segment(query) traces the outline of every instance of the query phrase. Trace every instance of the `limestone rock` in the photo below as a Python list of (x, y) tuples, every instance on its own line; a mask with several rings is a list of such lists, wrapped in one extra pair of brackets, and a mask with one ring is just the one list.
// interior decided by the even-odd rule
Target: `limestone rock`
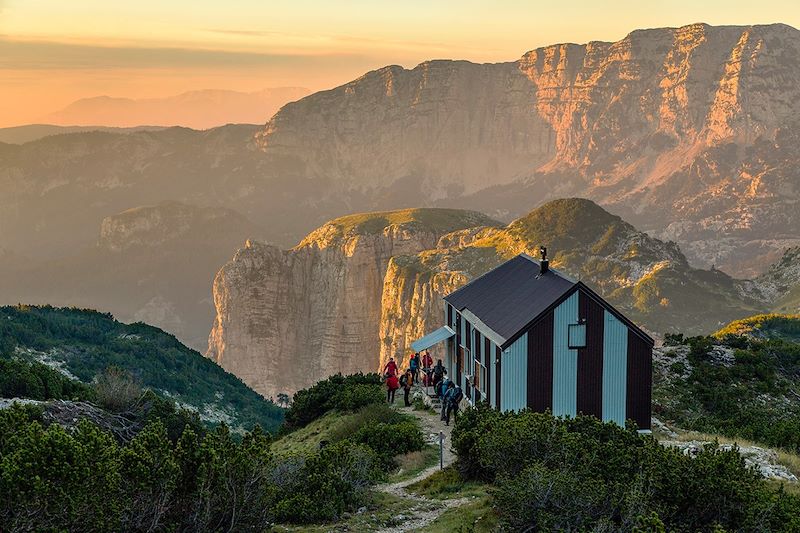
[(288, 251), (250, 240), (215, 277), (213, 293), (217, 314), (209, 339), (208, 355), (267, 398), (282, 392), (292, 393), (336, 372), (345, 374), (378, 370), (381, 340), (378, 334), (382, 313), (382, 295), (387, 268), (393, 256), (411, 254), (434, 246), (443, 234), (460, 228), (494, 223), (485, 216), (472, 212), (433, 209), (400, 211), (349, 216), (332, 221), (313, 232), (294, 248)]

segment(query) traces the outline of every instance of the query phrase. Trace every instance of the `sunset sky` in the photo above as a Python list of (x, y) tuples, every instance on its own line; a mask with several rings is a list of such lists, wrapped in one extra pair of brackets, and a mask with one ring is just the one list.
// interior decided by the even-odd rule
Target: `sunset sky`
[(167, 96), (194, 89), (216, 88), (249, 91), (278, 86), (302, 86), (315, 90), (336, 86), (372, 69), (391, 63), (411, 67), (429, 58), (455, 58), (486, 62), (514, 60), (531, 48), (553, 43), (619, 39), (635, 28), (683, 25), (700, 21), (715, 24), (748, 24), (780, 22), (800, 27), (800, 3), (788, 1), (704, 1), (699, 8), (696, 1), (597, 1), (541, 2), (531, 0), (459, 1), (406, 0), (399, 2), (360, 1), (170, 0), (139, 0), (128, 2), (104, 0), (0, 0), (0, 127), (33, 122), (79, 98), (102, 95), (133, 97)]

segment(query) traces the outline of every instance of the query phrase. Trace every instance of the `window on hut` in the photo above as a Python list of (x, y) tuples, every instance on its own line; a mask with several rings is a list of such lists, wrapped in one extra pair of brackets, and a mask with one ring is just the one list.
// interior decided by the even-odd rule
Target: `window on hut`
[(581, 323), (579, 324), (570, 324), (568, 327), (568, 349), (586, 348), (586, 323)]

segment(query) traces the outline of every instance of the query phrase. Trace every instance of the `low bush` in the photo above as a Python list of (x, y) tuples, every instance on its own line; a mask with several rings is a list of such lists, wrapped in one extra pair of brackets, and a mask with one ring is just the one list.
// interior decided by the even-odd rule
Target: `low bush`
[(280, 431), (289, 432), (302, 427), (332, 410), (353, 411), (367, 405), (384, 401), (384, 397), (380, 377), (376, 374), (363, 374), (359, 373), (347, 376), (337, 374), (319, 382), (308, 388), (298, 391), (294, 396), (290, 408), (286, 411), (284, 424)]
[(351, 437), (353, 441), (367, 446), (374, 450), (385, 468), (392, 468), (396, 466), (394, 457), (398, 455), (422, 450), (425, 444), (422, 434), (418, 426), (414, 421), (410, 420), (392, 424), (381, 422), (374, 424), (365, 425)]
[(202, 436), (188, 427), (174, 444), (169, 438), (167, 429), (159, 422), (149, 424), (127, 444), (119, 444), (107, 432), (84, 420), (70, 432), (55, 423), (45, 428), (35, 417), (35, 412), (25, 407), (15, 406), (0, 412), (0, 493), (4, 504), (0, 506), (0, 531), (265, 531), (276, 521), (304, 523), (334, 519), (365, 504), (369, 488), (380, 476), (380, 461), (371, 448), (343, 440), (306, 457), (275, 458), (270, 451), (271, 437), (257, 429), (236, 441), (224, 425)]
[(67, 377), (56, 370), (43, 364), (17, 360), (0, 358), (0, 397), (9, 398), (23, 398), (37, 400), (62, 399), (83, 400), (92, 400), (96, 397), (93, 389), (89, 386)]
[(353, 437), (361, 428), (381, 423), (390, 424), (395, 424), (411, 418), (397, 410), (393, 409), (383, 401), (379, 403), (373, 403), (363, 407), (351, 415), (342, 418), (340, 423), (331, 432), (329, 437), (332, 442), (336, 442)]
[(721, 452), (709, 447), (693, 458), (661, 445), (652, 438), (590, 417), (561, 420), (547, 414), (525, 411), (518, 413), (501, 413), (483, 406), (465, 411), (453, 430), (452, 443), (458, 455), (458, 466), (462, 477), (495, 482), (494, 502), (503, 526), (510, 530), (631, 530), (656, 518), (671, 531), (706, 531), (718, 527), (736, 530), (786, 531), (800, 529), (800, 499), (770, 488), (736, 451)]

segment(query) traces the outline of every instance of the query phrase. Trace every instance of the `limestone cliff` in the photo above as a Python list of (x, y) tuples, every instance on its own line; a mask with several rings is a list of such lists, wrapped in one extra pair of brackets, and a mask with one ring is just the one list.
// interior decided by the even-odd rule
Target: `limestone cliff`
[(293, 392), (335, 372), (377, 371), (391, 356), (406, 364), (411, 342), (443, 324), (441, 297), (520, 252), (534, 253), (542, 243), (552, 250), (554, 266), (584, 280), (637, 321), (655, 332), (678, 330), (687, 333), (711, 332), (727, 321), (754, 313), (764, 308), (757, 296), (748, 295), (747, 287), (721, 272), (692, 269), (676, 245), (652, 238), (588, 200), (569, 199), (550, 202), (505, 227), (475, 212), (425, 209), (343, 217), (320, 227), (290, 251), (250, 241), (219, 271), (214, 282), (214, 300), (217, 313), (206, 354), (263, 395)]
[(392, 256), (412, 254), (435, 246), (440, 236), (458, 229), (495, 223), (480, 213), (452, 210), (422, 209), (348, 216), (329, 222), (313, 232), (290, 251), (250, 240), (216, 275), (213, 293), (217, 314), (209, 339), (208, 355), (264, 396), (295, 391), (339, 371), (344, 374), (377, 369), (381, 350), (378, 330), (382, 312), (382, 295), (387, 267)]

